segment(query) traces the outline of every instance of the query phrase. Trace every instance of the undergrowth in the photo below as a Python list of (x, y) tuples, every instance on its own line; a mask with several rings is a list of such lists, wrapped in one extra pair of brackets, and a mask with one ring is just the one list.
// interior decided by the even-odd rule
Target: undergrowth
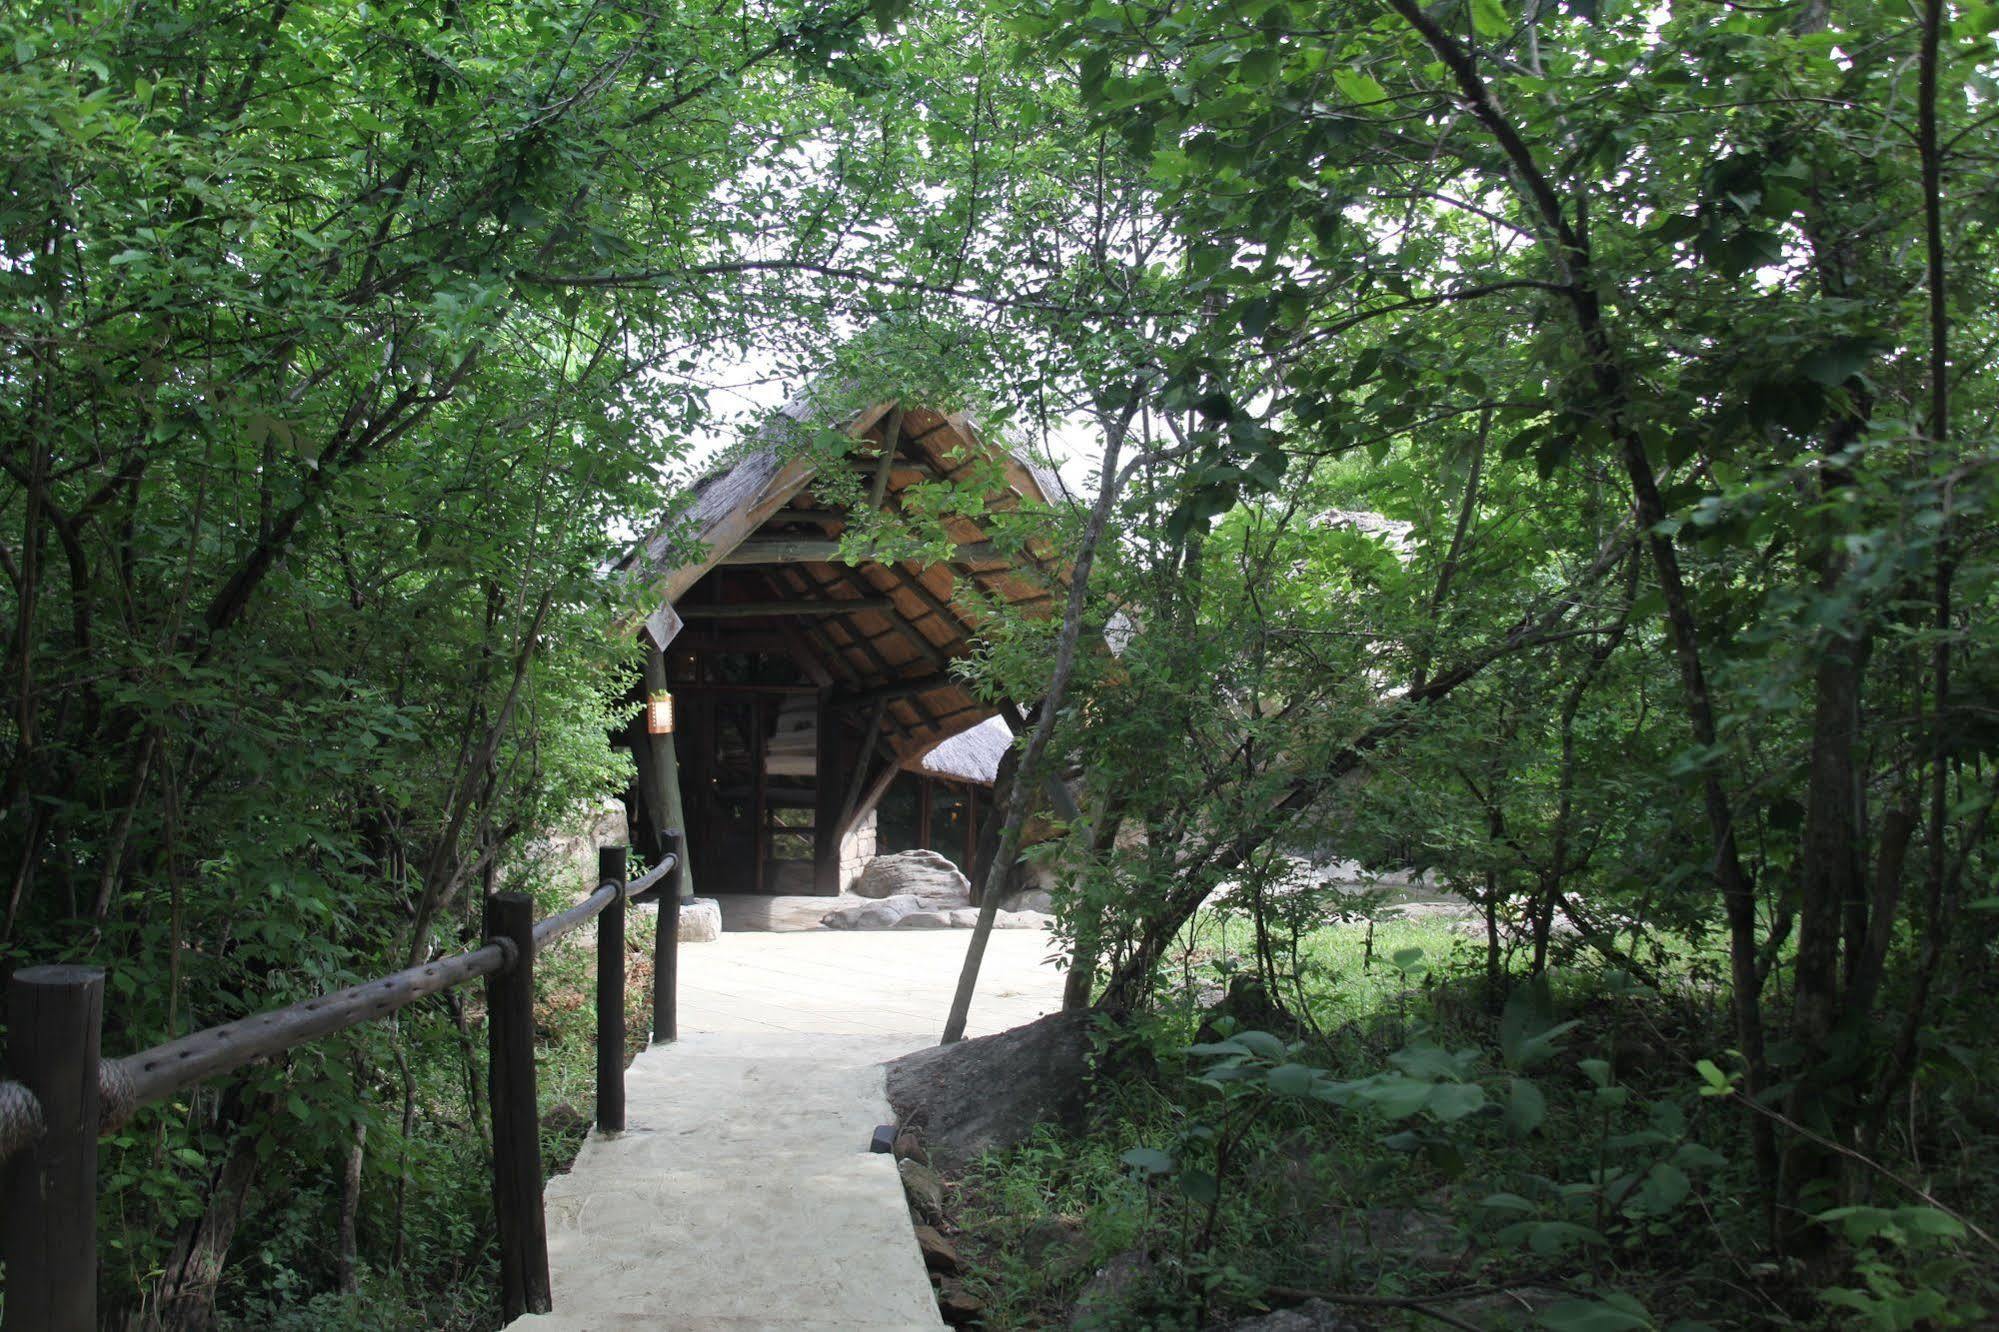
[[(1814, 1263), (1764, 1260), (1742, 1120), (1750, 1111), (1730, 1080), (1726, 1010), (1693, 947), (1674, 949), (1658, 991), (1602, 969), (1553, 972), (1544, 986), (1510, 973), (1510, 1003), (1486, 994), (1485, 947), (1454, 922), (1432, 919), (1329, 927), (1304, 936), (1282, 995), (1298, 1029), (1260, 1035), (1201, 1018), (1244, 964), (1242, 927), (1213, 919), (1185, 938), (1171, 989), (1140, 1024), (1116, 1032), (1115, 1077), (1100, 1079), (1083, 1132), (1042, 1126), (1027, 1143), (979, 1162), (958, 1182), (954, 1219), (991, 1327), (1201, 1328), (1322, 1294), (1363, 1327), (1546, 1327), (1584, 1332), (1715, 1327), (1896, 1328), (1982, 1326), (1994, 1272), (1965, 1226), (1992, 1197), (1991, 1125), (1946, 1104), (1921, 1107), (1899, 1161), (1883, 1163), (1874, 1205), (1822, 1218), (1847, 1241)], [(1920, 1173), (1920, 1194), (1886, 1171)], [(1950, 1164), (1922, 1153), (1948, 1142)]]

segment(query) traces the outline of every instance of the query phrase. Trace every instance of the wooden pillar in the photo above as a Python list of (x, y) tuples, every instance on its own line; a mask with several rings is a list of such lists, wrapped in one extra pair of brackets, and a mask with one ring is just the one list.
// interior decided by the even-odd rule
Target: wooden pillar
[[(652, 1044), (677, 1040), (677, 954), (681, 893), (679, 879), (681, 861), (677, 860), (674, 869), (670, 870), (658, 893), (659, 911), (656, 927), (654, 951)], [(684, 856), (686, 840), (683, 830), (668, 830), (665, 838), (667, 851)]]
[[(659, 829), (685, 829), (687, 825), (679, 777), (675, 735), (649, 736), (660, 799)], [(647, 654), (644, 671), (646, 693), (668, 689), (664, 655), (661, 650), (651, 649)], [(682, 893), (691, 897), (694, 890), (691, 869), (683, 860), (679, 873)]]
[(766, 869), (769, 856), (768, 810), (766, 805), (767, 761), (766, 742), (768, 731), (766, 700), (763, 695), (755, 695), (750, 701), (752, 731), (749, 755), (752, 766), (752, 818), (753, 854), (752, 892), (766, 892)]
[[(872, 813), (902, 770), (894, 763), (892, 755), (884, 755), (879, 768), (845, 820), (843, 830), (849, 830)], [(879, 823), (877, 829), (877, 854), (885, 854), (892, 850), (880, 839)]]
[(840, 892), (841, 822), (848, 774), (843, 766), (846, 746), (841, 743), (840, 714), (832, 705), (832, 690), (821, 688), (818, 699), (816, 730), (814, 824), (814, 892), (832, 897)]
[(918, 824), (916, 838), (918, 847), (922, 849), (932, 849), (932, 781), (927, 777), (917, 773), (916, 778), (918, 789)]
[(490, 1105), (493, 1135), (493, 1193), (500, 1251), (503, 1314), (509, 1322), (528, 1313), (547, 1313), (552, 1305), (543, 1204), (534, 1044), (534, 953), (532, 900), (524, 894), (497, 894), (485, 900), (485, 938), (512, 941), (515, 957), (509, 969), (487, 976)]
[(599, 849), (598, 886), (615, 882), (619, 891), (599, 915), (596, 946), (597, 977), (596, 1122), (599, 1132), (622, 1132), (625, 1126), (625, 1087), (626, 903), (625, 886), (627, 866), (626, 847), (608, 846)]
[(59, 1332), (96, 1332), (97, 1263), (95, 1238), (100, 1045), (104, 973), (83, 966), (31, 966), (15, 972), (8, 986), (7, 1051), (10, 1072), (39, 1103), (43, 1132), (11, 1156), (0, 1175), (0, 1255), (6, 1262), (6, 1327)]
[(661, 832), (665, 828), (663, 796), (659, 788), (657, 767), (652, 752), (652, 739), (647, 731), (644, 707), (629, 726), (627, 736), (634, 760), (636, 800), (632, 846), (651, 862), (662, 853)]
[(965, 795), (961, 866), (968, 874), (976, 858), (978, 822), (978, 787), (969, 782), (964, 787)]

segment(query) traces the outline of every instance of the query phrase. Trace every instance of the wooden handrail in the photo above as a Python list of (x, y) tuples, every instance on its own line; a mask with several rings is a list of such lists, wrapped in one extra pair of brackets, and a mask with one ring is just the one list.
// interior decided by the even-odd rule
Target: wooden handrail
[[(659, 862), (638, 878), (628, 882), (627, 891), (630, 900), (637, 900), (649, 893), (679, 866), (680, 857), (677, 850), (666, 853)], [(666, 839), (677, 839), (680, 834), (674, 831), (669, 831), (662, 835)]]
[(107, 1135), (122, 1127), (139, 1108), (192, 1085), (396, 1011), (427, 996), (513, 966), (517, 955), (510, 940), (499, 941), (283, 1008), (213, 1027), (100, 1065), (101, 1132)]
[(607, 882), (602, 884), (590, 895), (566, 910), (535, 923), (533, 927), (533, 941), (537, 955), (546, 952), (551, 945), (597, 916), (616, 898), (624, 892), (623, 886), (615, 882)]
[[(0, 1081), (0, 1214), (16, 1222), (0, 1230), (7, 1262), (7, 1326), (95, 1331), (94, 1166), (79, 1168), (78, 1154), (94, 1159), (94, 1140), (122, 1128), (139, 1108), (209, 1079), (400, 1010), (418, 1000), (481, 977), (487, 978), (495, 1057), (489, 1061), (489, 1091), (497, 1121), (503, 1107), (515, 1126), (494, 1162), (496, 1204), (517, 1210), (531, 1192), (536, 1215), (502, 1220), (502, 1301), (508, 1318), (549, 1310), (532, 1049), (532, 973), (534, 957), (588, 921), (605, 915), (598, 942), (598, 1129), (614, 1133), (624, 1129), (624, 905), (663, 883), (654, 983), (654, 1042), (673, 1039), (681, 833), (662, 835), (671, 850), (639, 880), (625, 881), (625, 848), (601, 850), (599, 886), (581, 902), (528, 928), (530, 903), (518, 894), (491, 898), (483, 945), (268, 1012), (212, 1027), (114, 1060), (96, 1057), (103, 973), (80, 967), (29, 967), (16, 972), (10, 990), (9, 1055), (22, 1081)], [(54, 1246), (50, 1235), (80, 1233)]]

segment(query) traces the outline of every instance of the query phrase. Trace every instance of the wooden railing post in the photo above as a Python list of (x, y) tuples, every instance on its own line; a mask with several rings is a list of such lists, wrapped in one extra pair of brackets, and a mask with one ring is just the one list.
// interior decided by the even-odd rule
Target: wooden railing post
[(34, 966), (15, 971), (8, 987), (7, 1063), (10, 1073), (39, 1103), (43, 1132), (13, 1155), (0, 1174), (0, 1255), (6, 1262), (6, 1326), (10, 1329), (49, 1329), (53, 1332), (95, 1332), (97, 1264), (95, 1234), (100, 1049), (103, 972), (79, 966)]
[(663, 831), (661, 840), (665, 850), (675, 855), (675, 863), (660, 888), (654, 955), (652, 1042), (656, 1044), (677, 1040), (677, 951), (686, 836), (678, 829)]
[(626, 984), (626, 847), (610, 846), (599, 849), (599, 884), (616, 883), (618, 891), (599, 916), (597, 940), (597, 1057), (596, 1124), (599, 1132), (622, 1132), (625, 1126), (625, 1089), (624, 1080), (626, 1033), (625, 1010)]
[(508, 1322), (527, 1313), (548, 1313), (552, 1306), (543, 1204), (534, 1043), (534, 921), (532, 900), (523, 894), (496, 894), (485, 899), (485, 939), (511, 941), (516, 954), (510, 967), (488, 976), (489, 1094), (493, 1136), (493, 1193), (500, 1249), (503, 1313)]

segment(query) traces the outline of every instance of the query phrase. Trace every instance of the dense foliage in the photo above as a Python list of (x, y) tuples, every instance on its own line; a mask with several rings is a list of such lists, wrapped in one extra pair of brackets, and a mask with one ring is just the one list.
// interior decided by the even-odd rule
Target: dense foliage
[[(1046, 0), (992, 7), (277, 4), (14, 7), (0, 92), (5, 588), (4, 957), (89, 960), (111, 971), (111, 1046), (134, 1046), (450, 944), (511, 850), (625, 779), (605, 741), (630, 676), (603, 561), (657, 507), (660, 469), (704, 418), (701, 373), (740, 349), (853, 397), (953, 393), (1023, 441), (1093, 439), (1099, 488), (1068, 517), (1095, 561), (1067, 629), (1116, 627), (1117, 654), (1081, 652), (1027, 764), (1079, 777), (1083, 811), (1037, 852), (1061, 870), (1060, 929), (1099, 1008), (1151, 1036), (1161, 1063), (1110, 1104), (1099, 1176), (1047, 1185), (1154, 1207), (1118, 1235), (1177, 1256), (1127, 1315), (1162, 1324), (1366, 1274), (1282, 1271), (1236, 1259), (1270, 1236), (1274, 1193), (1226, 1189), (1306, 1135), (1388, 1164), (1332, 1191), (1347, 1200), (1393, 1176), (1521, 1256), (1502, 1284), (1562, 1258), (1606, 1279), (1551, 1319), (1940, 1320), (1977, 1318), (1989, 1185), (1963, 1162), (1991, 1137), (1992, 779), (1993, 13), (1925, 4), (1417, 0)], [(107, 1287), (130, 1309), (198, 1322), (217, 1274), (188, 1259), (249, 1209), (237, 1264), (263, 1317), (376, 1269), (436, 1290), (483, 1262), (483, 1202), (446, 1182), (466, 1151), (466, 1019), (438, 1008), (141, 1119), (109, 1166)], [(1362, 1013), (1337, 992), (1364, 903), (1298, 881), (1308, 854), (1425, 870), (1479, 914), (1476, 942), (1363, 964), (1407, 977)], [(1252, 970), (1296, 1028), (1242, 1040), (1179, 1012), (1217, 965)], [(1059, 626), (1001, 615), (973, 671), (994, 693), (1042, 700)], [(1199, 927), (1218, 887), (1243, 932), (1218, 949)], [(300, 1236), (345, 1212), (346, 1256)], [(1720, 1253), (1726, 1279), (1659, 1300)], [(1594, 1164), (1559, 1149), (1589, 1124)]]

